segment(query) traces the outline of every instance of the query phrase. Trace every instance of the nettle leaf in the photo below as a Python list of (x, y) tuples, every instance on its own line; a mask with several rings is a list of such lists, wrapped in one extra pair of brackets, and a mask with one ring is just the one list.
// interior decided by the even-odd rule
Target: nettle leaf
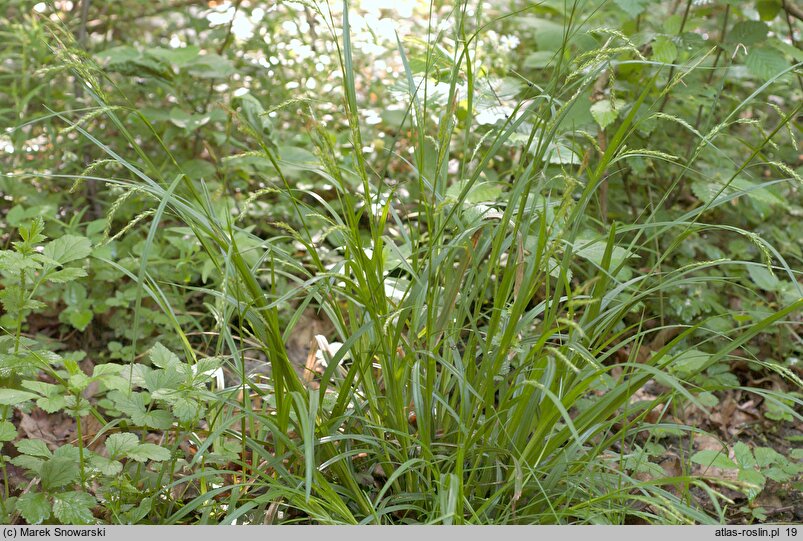
[(750, 73), (762, 80), (769, 80), (790, 66), (783, 54), (775, 49), (767, 47), (754, 47), (749, 52), (745, 61), (745, 65)]
[(0, 442), (4, 442), (13, 441), (17, 435), (17, 431), (14, 425), (8, 421), (0, 422)]
[(0, 269), (10, 273), (17, 274), (24, 270), (41, 268), (41, 266), (34, 258), (25, 256), (17, 252), (9, 250), (0, 251)]
[(757, 447), (754, 451), (756, 462), (759, 467), (766, 467), (773, 464), (786, 462), (785, 457), (773, 449), (768, 447)]
[(0, 405), (9, 406), (18, 406), (28, 401), (39, 398), (36, 394), (24, 391), (13, 389), (0, 389)]
[(129, 433), (118, 433), (109, 436), (106, 441), (106, 447), (111, 457), (118, 457), (124, 455), (139, 445), (139, 439), (135, 434)]
[(737, 442), (733, 448), (735, 458), (741, 468), (753, 468), (757, 465), (749, 446), (742, 442)]
[(695, 349), (690, 349), (677, 356), (673, 361), (671, 367), (671, 371), (682, 377), (688, 377), (699, 373), (706, 365), (711, 355)]
[(615, 3), (623, 10), (632, 18), (636, 17), (643, 12), (649, 4), (651, 0), (615, 0)]
[(171, 48), (155, 47), (147, 49), (147, 54), (161, 61), (178, 66), (184, 66), (195, 60), (200, 55), (200, 48), (196, 46), (186, 46), (188, 47)]
[(617, 119), (620, 109), (624, 106), (624, 102), (620, 100), (613, 101), (609, 99), (604, 99), (593, 104), (590, 108), (591, 114), (601, 129), (605, 129), (609, 125)]
[(115, 476), (121, 472), (123, 468), (122, 463), (116, 460), (104, 457), (100, 455), (95, 455), (90, 458), (91, 466), (97, 469), (102, 474), (108, 476)]
[(698, 464), (705, 467), (714, 467), (722, 469), (738, 469), (738, 467), (733, 461), (729, 459), (727, 455), (722, 452), (714, 450), (701, 450), (696, 453), (690, 458), (691, 462)]
[(756, 7), (760, 17), (764, 21), (772, 21), (782, 9), (782, 5), (781, 1), (775, 0), (762, 0), (757, 2)]
[(128, 451), (127, 456), (132, 459), (138, 462), (147, 462), (148, 460), (157, 461), (164, 461), (169, 459), (171, 455), (169, 450), (151, 443), (143, 443)]
[(45, 462), (40, 469), (40, 475), (43, 487), (48, 490), (56, 489), (71, 484), (77, 480), (78, 476), (78, 469), (74, 460), (64, 457), (53, 457)]
[(47, 275), (47, 280), (54, 283), (66, 283), (88, 275), (87, 273), (83, 268), (69, 267), (51, 273)]
[(22, 495), (16, 501), (15, 506), (27, 523), (31, 525), (39, 524), (51, 517), (51, 509), (50, 502), (44, 493), (30, 492)]
[(48, 459), (53, 456), (45, 441), (40, 439), (27, 439), (17, 442), (15, 445), (19, 453), (26, 455)]
[(658, 36), (652, 45), (652, 49), (653, 53), (652, 56), (655, 61), (663, 63), (671, 63), (677, 58), (678, 52), (677, 46), (675, 44), (668, 36)]
[(179, 108), (175, 107), (171, 109), (169, 119), (171, 123), (180, 128), (184, 129), (188, 132), (192, 132), (208, 123), (210, 120), (210, 116), (201, 114), (191, 114)]
[(153, 364), (161, 368), (166, 368), (180, 364), (179, 357), (173, 353), (160, 343), (158, 341), (151, 349), (149, 352), (149, 356)]
[(50, 242), (44, 247), (43, 254), (61, 264), (85, 258), (90, 255), (92, 246), (90, 240), (84, 237), (72, 235), (66, 235)]
[(15, 457), (11, 460), (11, 463), (20, 468), (22, 468), (38, 475), (44, 461), (43, 459), (22, 454)]
[(749, 46), (759, 43), (765, 40), (769, 32), (769, 28), (764, 22), (748, 20), (746, 21), (741, 21), (736, 24), (728, 35), (727, 41), (744, 45)]
[(53, 513), (58, 520), (65, 524), (76, 525), (80, 525), (91, 524), (95, 522), (92, 512), (92, 508), (97, 504), (97, 500), (92, 496), (84, 492), (73, 491), (69, 492), (55, 494), (53, 498)]
[(66, 400), (64, 396), (60, 395), (53, 395), (40, 398), (36, 401), (37, 406), (48, 413), (54, 413), (63, 409), (66, 405)]
[(172, 407), (173, 413), (180, 422), (189, 422), (195, 419), (199, 415), (200, 411), (199, 404), (195, 401), (184, 397), (180, 397), (173, 402)]
[(213, 78), (225, 78), (231, 76), (236, 70), (230, 61), (226, 57), (211, 53), (196, 58), (191, 62), (187, 64), (188, 72), (193, 76), (206, 79)]
[(145, 387), (152, 392), (153, 398), (161, 398), (166, 395), (170, 395), (172, 391), (175, 391), (185, 380), (184, 376), (175, 370), (154, 370), (145, 376), (144, 381)]
[(92, 320), (94, 315), (93, 311), (90, 309), (71, 309), (67, 311), (67, 319), (72, 326), (79, 331), (83, 332)]
[(153, 410), (153, 411), (143, 414), (132, 415), (131, 418), (133, 422), (139, 425), (155, 429), (166, 430), (172, 427), (174, 419), (169, 412), (162, 410)]
[(767, 478), (759, 472), (753, 469), (741, 469), (738, 474), (737, 479), (748, 484), (749, 486), (746, 492), (747, 498), (751, 501), (757, 497), (763, 489)]
[(748, 272), (751, 279), (759, 288), (769, 291), (774, 291), (778, 290), (781, 281), (775, 276), (764, 266), (754, 265), (750, 265), (748, 268)]

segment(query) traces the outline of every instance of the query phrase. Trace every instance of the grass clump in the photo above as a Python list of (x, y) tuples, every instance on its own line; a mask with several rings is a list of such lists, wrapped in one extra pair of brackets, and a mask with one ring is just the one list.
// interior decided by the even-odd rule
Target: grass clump
[[(751, 354), (749, 343), (792, 324), (803, 306), (797, 272), (773, 245), (751, 230), (713, 220), (719, 211), (755, 195), (770, 197), (776, 184), (798, 181), (790, 168), (765, 158), (800, 110), (779, 111), (758, 140), (733, 153), (728, 138), (746, 122), (742, 114), (798, 66), (779, 71), (726, 112), (700, 112), (695, 125), (667, 111), (678, 92), (715, 68), (721, 53), (705, 49), (659, 62), (621, 32), (595, 28), (595, 11), (580, 3), (564, 8), (557, 45), (543, 60), (548, 77), (538, 82), (517, 74), (523, 89), (502, 100), (476, 59), (487, 30), (511, 17), (536, 17), (538, 5), (500, 18), (483, 19), (479, 7), (459, 2), (423, 42), (397, 40), (396, 54), (404, 69), (395, 95), (404, 97), (397, 132), (379, 158), (368, 148), (349, 6), (305, 5), (306, 13), (326, 22), (340, 67), (339, 119), (322, 120), (313, 102), (285, 102), (272, 110), (267, 96), (255, 91), (239, 95), (227, 112), (226, 129), (248, 142), (218, 162), (255, 158), (265, 164), (267, 185), (239, 197), (222, 189), (214, 193), (137, 105), (108, 89), (107, 73), (81, 54), (60, 27), (53, 30), (52, 49), (75, 73), (95, 102), (89, 115), (52, 113), (102, 153), (119, 175), (76, 174), (118, 194), (115, 211), (134, 198), (148, 203), (112, 241), (146, 228), (136, 249), (138, 262), (124, 265), (96, 249), (96, 260), (137, 286), (128, 298), (133, 311), (131, 348), (93, 376), (105, 393), (102, 402), (81, 401), (90, 382), (63, 359), (49, 360), (49, 373), (76, 398), (63, 406), (77, 421), (90, 414), (104, 424), (105, 446), (64, 452), (62, 467), (78, 455), (81, 479), (63, 479), (51, 473), (60, 458), (20, 448), (21, 466), (39, 474), (46, 490), (16, 498), (17, 514), (35, 523), (37, 503), (63, 521), (95, 521), (88, 509), (104, 508), (102, 520), (137, 522), (151, 516), (164, 523), (487, 524), (719, 523), (725, 520), (729, 491), (745, 489), (756, 498), (766, 480), (757, 464), (735, 478), (711, 479), (692, 470), (692, 464), (721, 467), (716, 457), (688, 448), (699, 429), (682, 422), (680, 411), (713, 412), (720, 392), (740, 386), (721, 374), (734, 358), (801, 384), (794, 371)], [(688, 291), (730, 287), (736, 269), (788, 284), (773, 311), (722, 323), (729, 315), (698, 310), (686, 322), (668, 309)], [(189, 286), (151, 273), (167, 224), (192, 239), (209, 280)], [(307, 128), (301, 137), (316, 156), (297, 161), (281, 151), (267, 119), (284, 107), (298, 107)], [(297, 370), (286, 345), (311, 310), (331, 325), (332, 333), (313, 337), (306, 367), (318, 366), (315, 375)], [(689, 245), (709, 233), (756, 246), (759, 262), (722, 253), (696, 261), (684, 260)], [(177, 292), (204, 298), (204, 350), (171, 300)], [(140, 358), (148, 309), (160, 313), (176, 347), (157, 345)], [(670, 173), (638, 207), (627, 181), (650, 166)], [(755, 389), (783, 415), (799, 420), (800, 396)], [(657, 125), (686, 132), (685, 155), (650, 142)], [(17, 287), (33, 295), (24, 267), (5, 267), (6, 300)], [(264, 200), (286, 212), (255, 229), (248, 222)], [(270, 378), (249, 378), (246, 359), (258, 354), (270, 364)], [(22, 402), (3, 402), (6, 408), (46, 397), (49, 391), (28, 380)], [(40, 347), (22, 340), (22, 308), (18, 309), (13, 355)], [(87, 125), (102, 116), (120, 137), (108, 142)], [(684, 450), (675, 469), (660, 465), (669, 444)], [(743, 180), (758, 161), (776, 175), (770, 180)], [(699, 202), (676, 213), (671, 203), (691, 188)], [(121, 494), (87, 491), (88, 478), (102, 479)], [(641, 70), (641, 85), (616, 85), (626, 70)], [(494, 112), (493, 98), (504, 112), (490, 127), (477, 120)], [(65, 493), (83, 514), (63, 515)], [(711, 156), (729, 165), (709, 178)], [(297, 172), (328, 189), (305, 188)], [(132, 495), (140, 489), (149, 496), (136, 505)], [(159, 432), (158, 446), (142, 437)]]

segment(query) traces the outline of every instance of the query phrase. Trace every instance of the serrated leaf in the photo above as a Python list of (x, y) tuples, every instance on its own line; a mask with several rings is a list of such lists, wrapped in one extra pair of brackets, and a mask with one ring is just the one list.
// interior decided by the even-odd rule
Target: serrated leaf
[(106, 441), (106, 447), (111, 457), (119, 457), (124, 455), (139, 445), (139, 439), (135, 434), (129, 433), (118, 433), (109, 436)]
[(70, 491), (72, 492), (60, 493), (55, 494), (53, 498), (53, 513), (57, 519), (64, 524), (75, 525), (80, 525), (93, 524), (95, 520), (91, 509), (97, 504), (97, 500), (92, 496), (84, 492)]
[(90, 255), (92, 247), (90, 240), (84, 237), (72, 235), (65, 235), (50, 242), (44, 247), (43, 254), (48, 257), (62, 264), (77, 260), (84, 259)]
[(0, 405), (11, 406), (18, 406), (24, 403), (24, 402), (38, 398), (38, 395), (25, 391), (13, 389), (0, 389)]
[(619, 100), (613, 103), (611, 99), (603, 99), (593, 104), (590, 108), (591, 115), (600, 127), (600, 128), (604, 129), (609, 125), (615, 121), (618, 116), (619, 111), (624, 104)]
[(23, 469), (28, 470), (38, 475), (44, 461), (43, 459), (27, 455), (18, 455), (11, 460), (11, 463), (18, 467)]
[(764, 81), (769, 80), (790, 66), (782, 53), (775, 49), (767, 47), (754, 47), (749, 52), (745, 61), (745, 64), (749, 72)]
[(781, 283), (779, 279), (772, 274), (765, 266), (751, 265), (748, 268), (748, 272), (751, 279), (759, 288), (768, 291), (776, 291)]
[(79, 310), (69, 310), (67, 316), (69, 322), (76, 330), (83, 332), (92, 320), (94, 314), (92, 310), (88, 309), (83, 309)]
[(169, 450), (151, 443), (143, 443), (128, 451), (127, 456), (132, 459), (138, 462), (147, 462), (148, 460), (157, 461), (164, 461), (169, 459), (171, 455)]
[(20, 495), (15, 504), (16, 508), (29, 525), (34, 525), (39, 524), (51, 517), (51, 507), (48, 499), (45, 494), (36, 492), (30, 492)]
[(734, 462), (729, 459), (727, 455), (722, 452), (714, 450), (700, 450), (691, 457), (690, 461), (705, 467), (714, 467), (722, 469), (738, 469), (738, 466)]
[(186, 46), (188, 47), (172, 48), (155, 47), (147, 49), (147, 54), (163, 62), (179, 66), (183, 66), (189, 64), (199, 56), (200, 50), (198, 46)]
[(172, 427), (174, 419), (169, 412), (162, 410), (154, 410), (148, 413), (132, 415), (131, 417), (135, 424), (151, 428), (162, 430), (166, 430)]
[(161, 368), (166, 368), (180, 364), (178, 356), (169, 350), (159, 342), (156, 342), (149, 352), (149, 357), (153, 364)]
[(49, 396), (37, 399), (36, 404), (43, 410), (48, 413), (54, 413), (58, 411), (63, 409), (66, 405), (66, 401), (64, 396), (57, 395)]
[(653, 53), (652, 56), (655, 61), (663, 63), (671, 63), (677, 58), (678, 52), (677, 46), (675, 44), (671, 39), (665, 36), (658, 36), (652, 45), (652, 49)]
[(766, 480), (766, 478), (759, 472), (753, 469), (741, 469), (738, 474), (737, 479), (750, 485), (747, 489), (746, 494), (750, 502), (763, 490)]
[(670, 367), (671, 371), (682, 377), (689, 377), (698, 373), (704, 368), (710, 358), (709, 354), (693, 349), (691, 349), (683, 352), (674, 359)]
[(756, 7), (760, 17), (764, 21), (770, 21), (774, 19), (781, 10), (782, 8), (781, 2), (776, 0), (763, 0), (757, 2)]
[(235, 68), (227, 58), (213, 53), (210, 53), (196, 58), (187, 64), (188, 72), (192, 75), (201, 78), (225, 78), (230, 76), (235, 72)]
[(25, 439), (16, 443), (15, 445), (19, 453), (26, 455), (43, 458), (51, 458), (53, 455), (44, 440), (38, 439)]
[(90, 462), (91, 466), (95, 468), (104, 475), (111, 477), (117, 475), (122, 471), (123, 467), (122, 463), (116, 460), (97, 455), (91, 456)]
[(757, 447), (754, 451), (757, 465), (762, 468), (778, 463), (783, 463), (786, 459), (779, 453), (773, 449), (768, 447)]
[(45, 462), (40, 469), (40, 476), (42, 480), (42, 485), (45, 489), (50, 490), (56, 489), (71, 484), (77, 480), (78, 476), (78, 469), (75, 462), (71, 459), (64, 457), (53, 457)]
[(645, 10), (647, 5), (650, 3), (650, 0), (615, 0), (615, 3), (632, 18), (635, 18)]
[(769, 28), (765, 23), (758, 21), (747, 20), (738, 22), (733, 28), (729, 34), (727, 39), (729, 42), (738, 43), (749, 47), (765, 40), (769, 32)]
[(17, 434), (17, 430), (13, 424), (7, 421), (2, 421), (0, 424), (0, 442), (4, 442), (13, 441)]
[(180, 397), (173, 402), (172, 407), (173, 413), (179, 421), (187, 423), (195, 419), (199, 413), (199, 406), (197, 402), (188, 398)]
[(756, 466), (756, 462), (748, 445), (742, 442), (737, 442), (733, 448), (735, 459), (741, 468), (752, 468)]
[(68, 267), (48, 274), (47, 280), (54, 283), (66, 283), (88, 275), (84, 269), (76, 267)]

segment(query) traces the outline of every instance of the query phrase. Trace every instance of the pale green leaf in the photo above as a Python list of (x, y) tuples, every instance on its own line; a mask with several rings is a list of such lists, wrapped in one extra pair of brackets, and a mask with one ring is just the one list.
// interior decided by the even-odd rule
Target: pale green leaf
[(83, 492), (71, 491), (73, 492), (59, 493), (55, 494), (53, 498), (53, 513), (57, 519), (64, 524), (75, 525), (80, 525), (93, 524), (95, 520), (91, 509), (97, 504), (97, 500), (89, 494)]
[(29, 525), (34, 525), (39, 524), (51, 517), (51, 510), (50, 503), (45, 494), (36, 492), (29, 492), (19, 496), (15, 505), (17, 510)]

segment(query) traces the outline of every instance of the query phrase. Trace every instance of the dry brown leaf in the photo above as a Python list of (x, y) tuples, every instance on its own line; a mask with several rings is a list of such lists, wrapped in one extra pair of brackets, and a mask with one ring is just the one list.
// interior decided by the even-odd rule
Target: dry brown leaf
[(61, 414), (48, 414), (41, 410), (37, 409), (30, 414), (22, 413), (19, 425), (20, 430), (30, 439), (39, 439), (44, 441), (53, 449), (57, 448), (75, 438), (75, 421), (67, 415)]

